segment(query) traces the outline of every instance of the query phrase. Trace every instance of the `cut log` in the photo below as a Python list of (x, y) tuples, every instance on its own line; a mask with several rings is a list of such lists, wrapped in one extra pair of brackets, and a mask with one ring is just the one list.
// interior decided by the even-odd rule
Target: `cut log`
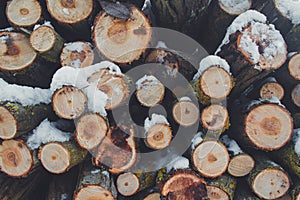
[(117, 183), (117, 189), (120, 194), (127, 197), (130, 196), (132, 196), (138, 192), (150, 187), (154, 186), (156, 177), (156, 173), (154, 172), (140, 172), (136, 173), (126, 172), (128, 173), (124, 173), (118, 176), (116, 183)]
[(32, 168), (34, 163), (34, 160), (32, 155), (29, 149), (24, 142), (25, 141), (19, 140), (7, 140), (2, 142), (0, 146), (0, 167), (1, 171), (7, 174), (12, 177), (23, 177), (27, 175), (28, 175)]
[(201, 178), (194, 173), (188, 170), (179, 170), (174, 173), (169, 175), (167, 179), (162, 183), (160, 188), (161, 190), (161, 195), (167, 199), (170, 200), (176, 199), (189, 200), (193, 200), (204, 199), (207, 197), (206, 182)]
[(82, 116), (81, 116), (77, 122), (76, 127), (75, 136), (77, 141), (81, 148), (83, 148), (89, 150), (96, 148), (102, 141), (106, 135), (109, 129), (108, 123), (106, 119), (100, 115), (95, 113), (90, 113)]
[(271, 81), (266, 83), (261, 87), (260, 92), (260, 97), (264, 99), (270, 99), (274, 97), (278, 98), (281, 101), (284, 96), (284, 88), (277, 82), (273, 82)]
[(41, 18), (42, 13), (42, 9), (38, 1), (36, 0), (12, 0), (7, 3), (6, 14), (9, 21), (13, 26), (18, 27), (29, 27), (29, 28), (35, 25)]
[(89, 159), (87, 159), (84, 163), (80, 171), (74, 196), (74, 200), (91, 199), (103, 199), (112, 200), (116, 199), (117, 193), (116, 186), (115, 188), (114, 180), (112, 176), (110, 176), (109, 172), (104, 169), (100, 169), (93, 167)]
[(188, 100), (180, 100), (173, 105), (172, 112), (173, 117), (176, 123), (185, 127), (191, 126), (196, 123), (199, 119), (199, 109), (192, 101)]
[(226, 61), (217, 56), (208, 56), (201, 60), (197, 74), (193, 77), (192, 85), (197, 95), (200, 102), (205, 105), (212, 103), (220, 102), (224, 100), (230, 93), (233, 87), (233, 80), (230, 73), (230, 67)]
[(230, 125), (228, 112), (226, 108), (220, 105), (217, 104), (213, 104), (203, 109), (201, 116), (201, 120), (200, 120), (204, 128), (207, 132), (206, 137), (219, 138), (220, 134), (222, 134), (224, 131), (228, 129)]
[(167, 124), (156, 124), (151, 127), (150, 128), (146, 134), (145, 143), (149, 148), (157, 150), (166, 148), (167, 147), (168, 147), (171, 142), (173, 135), (172, 136), (172, 131), (169, 125)]
[(33, 49), (39, 53), (43, 58), (51, 62), (58, 63), (60, 53), (63, 47), (64, 40), (63, 39), (52, 27), (44, 25), (41, 26), (34, 30), (30, 36), (30, 43)]
[(10, 83), (14, 83), (22, 85), (34, 86), (38, 86), (44, 88), (49, 88), (50, 82), (53, 75), (57, 67), (49, 66), (49, 63), (46, 62), (38, 57), (36, 52), (32, 48), (30, 44), (29, 40), (24, 34), (16, 32), (9, 32), (5, 31), (0, 33), (0, 77)]
[(194, 150), (192, 153), (192, 160), (195, 170), (199, 172), (202, 176), (210, 178), (215, 178), (221, 176), (222, 174), (226, 172), (228, 166), (229, 160), (229, 154), (225, 146), (221, 143), (217, 141), (211, 140), (206, 140), (198, 145)]
[(108, 59), (118, 63), (130, 63), (135, 60), (139, 59), (142, 54), (146, 49), (150, 41), (152, 32), (150, 28), (150, 24), (149, 21), (142, 12), (137, 8), (132, 6), (130, 9), (130, 18), (127, 20), (113, 17), (105, 12), (100, 12), (94, 22), (93, 38), (95, 45), (103, 56)]
[(273, 25), (267, 24), (265, 16), (258, 12), (257, 11), (249, 10), (237, 17), (229, 27), (222, 43), (216, 53), (219, 56), (225, 59), (231, 67), (232, 74), (236, 81), (236, 83), (231, 96), (235, 97), (256, 81), (262, 79), (274, 70), (279, 69), (286, 60), (287, 51), (285, 42), (279, 31), (276, 30)]
[(93, 159), (95, 165), (99, 166), (103, 165), (109, 168), (109, 171), (114, 174), (118, 174), (131, 168), (135, 163), (137, 158), (136, 145), (134, 138), (134, 132), (133, 128), (122, 127), (122, 129), (118, 127), (111, 127), (106, 137), (98, 148), (93, 154), (94, 158)]
[(56, 142), (51, 142), (41, 147), (39, 151), (39, 155), (38, 155), (41, 162), (45, 169), (51, 173), (55, 174), (59, 174), (67, 172), (70, 169), (74, 166), (82, 162), (86, 156), (87, 154), (86, 150), (81, 149), (78, 145), (71, 141), (67, 141), (69, 142), (60, 143)]
[(221, 199), (226, 200), (233, 200), (234, 195), (237, 183), (237, 182), (235, 178), (227, 174), (225, 174), (215, 179), (209, 180), (207, 184), (207, 186), (208, 198), (211, 200), (217, 200)]
[(77, 118), (81, 116), (85, 110), (85, 109), (87, 102), (87, 98), (84, 92), (81, 90), (75, 87), (71, 86), (63, 86), (63, 87), (55, 91), (55, 92), (52, 97), (52, 105), (55, 112), (60, 118), (67, 119), (73, 119)]
[(27, 133), (31, 131), (45, 119), (48, 115), (51, 108), (50, 105), (41, 104), (32, 106), (24, 106), (19, 103), (7, 102), (2, 102), (0, 105), (0, 139), (10, 139), (15, 138), (23, 134)]
[(289, 72), (291, 76), (292, 77), (297, 80), (300, 80), (300, 52), (295, 54), (290, 58), (288, 65)]
[(293, 102), (296, 106), (300, 107), (300, 84), (297, 84), (292, 91), (291, 96), (291, 98)]
[(249, 174), (248, 179), (248, 183), (250, 187), (251, 187), (253, 191), (259, 198), (266, 199), (276, 199), (281, 197), (287, 193), (290, 187), (290, 180), (288, 176), (284, 170), (277, 164), (265, 158), (258, 158), (257, 156), (256, 160), (256, 164), (257, 163), (253, 171)]
[(147, 76), (147, 75), (143, 77), (136, 82), (136, 90), (137, 88), (136, 94), (137, 100), (144, 106), (149, 107), (153, 107), (158, 104), (163, 100), (165, 93), (165, 87), (156, 77), (152, 76)]
[(207, 22), (208, 26), (207, 30), (203, 32), (205, 32), (204, 37), (202, 37), (201, 42), (203, 39), (203, 44), (208, 51), (211, 52), (215, 51), (218, 46), (222, 40), (226, 32), (227, 27), (228, 27), (235, 17), (244, 12), (248, 10), (252, 5), (252, 1), (250, 0), (237, 0), (233, 1), (221, 0), (216, 0), (211, 2), (211, 4), (208, 11), (209, 15)]
[(94, 61), (94, 56), (95, 56), (90, 44), (86, 42), (78, 41), (77, 42), (67, 43), (66, 43), (64, 48), (62, 50), (60, 56), (60, 62), (62, 66), (69, 66), (73, 67), (78, 68), (86, 67), (92, 65)]

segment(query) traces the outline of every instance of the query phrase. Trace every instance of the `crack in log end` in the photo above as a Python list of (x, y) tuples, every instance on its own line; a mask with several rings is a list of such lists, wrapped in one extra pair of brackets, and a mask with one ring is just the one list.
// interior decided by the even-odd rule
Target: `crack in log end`
[(76, 7), (75, 4), (74, 0), (61, 0), (61, 5), (66, 8), (75, 8)]
[(270, 117), (272, 118), (264, 118), (260, 124), (260, 126), (264, 131), (264, 133), (269, 135), (274, 136), (280, 134), (282, 124), (281, 123), (279, 119), (275, 117)]

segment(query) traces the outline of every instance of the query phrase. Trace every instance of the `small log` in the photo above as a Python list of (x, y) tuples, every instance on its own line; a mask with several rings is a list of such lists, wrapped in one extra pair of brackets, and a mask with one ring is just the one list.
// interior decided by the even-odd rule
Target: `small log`
[(67, 119), (73, 119), (77, 118), (81, 116), (85, 110), (85, 109), (87, 102), (87, 98), (84, 92), (81, 90), (75, 87), (71, 86), (64, 86), (61, 88), (56, 90), (53, 95), (52, 98), (52, 106), (55, 112), (60, 118)]
[(84, 115), (80, 117), (76, 124), (75, 138), (82, 149), (83, 148), (89, 150), (96, 148), (103, 140), (107, 133), (109, 129), (108, 123), (106, 119), (100, 115), (95, 113), (90, 113)]
[(39, 53), (43, 58), (51, 62), (56, 63), (58, 62), (60, 53), (63, 47), (64, 40), (63, 39), (52, 27), (44, 25), (42, 25), (35, 29), (30, 36), (30, 43), (33, 49)]
[(223, 199), (224, 200), (233, 200), (237, 183), (237, 180), (233, 177), (227, 174), (223, 174), (223, 175), (215, 179), (212, 179), (208, 181), (207, 186), (208, 198), (211, 200)]
[(300, 71), (299, 67), (300, 63), (300, 52), (296, 53), (290, 58), (290, 59), (288, 63), (288, 67), (290, 76), (297, 80), (300, 80)]
[(91, 199), (103, 199), (112, 200), (116, 199), (117, 195), (117, 191), (115, 186), (113, 177), (109, 174), (109, 172), (102, 168), (100, 169), (93, 167), (89, 159), (87, 159), (84, 163), (79, 173), (79, 177), (77, 183), (77, 185), (74, 196), (74, 200)]
[(166, 148), (167, 147), (168, 147), (171, 142), (173, 136), (172, 133), (171, 127), (167, 124), (156, 124), (152, 126), (151, 126), (147, 132), (146, 134), (145, 143), (149, 148), (157, 150)]
[(300, 107), (300, 84), (297, 84), (294, 88), (291, 93), (291, 98), (293, 103), (298, 107)]
[(287, 193), (290, 187), (290, 181), (289, 177), (283, 169), (277, 164), (265, 158), (256, 157), (256, 163), (257, 163), (254, 169), (249, 175), (247, 180), (249, 185), (252, 189), (252, 190), (259, 198), (266, 199), (276, 199), (281, 197)]
[(284, 89), (278, 82), (270, 80), (262, 85), (260, 89), (260, 97), (264, 99), (270, 99), (274, 97), (278, 98), (281, 101), (284, 96)]
[(149, 107), (153, 107), (158, 104), (163, 100), (165, 93), (165, 87), (156, 77), (152, 76), (147, 76), (147, 75), (143, 77), (136, 82), (136, 90), (137, 88), (136, 94), (137, 100), (144, 106)]
[(225, 59), (231, 67), (231, 71), (235, 80), (235, 86), (232, 91), (232, 97), (235, 97), (256, 81), (265, 77), (274, 70), (279, 69), (286, 60), (287, 51), (285, 42), (280, 32), (275, 29), (273, 25), (267, 24), (265, 16), (258, 12), (257, 11), (249, 10), (237, 17), (229, 27), (222, 43), (215, 54)]
[(34, 159), (29, 149), (26, 145), (24, 141), (20, 140), (6, 140), (1, 142), (0, 149), (0, 167), (1, 171), (12, 177), (23, 177), (29, 174), (33, 167), (34, 163)]
[(142, 11), (137, 8), (132, 6), (128, 9), (130, 9), (130, 18), (126, 20), (114, 17), (105, 12), (100, 12), (96, 18), (94, 23), (93, 36), (92, 36), (96, 47), (103, 56), (108, 59), (118, 63), (130, 63), (140, 58), (140, 57), (145, 51), (150, 41), (152, 32), (150, 28), (151, 27), (149, 21), (145, 16)]
[(138, 192), (139, 192), (147, 188), (151, 187), (155, 185), (156, 173), (154, 172), (142, 172), (134, 173), (128, 172), (119, 175), (116, 181), (117, 187), (118, 192), (122, 195), (128, 197), (128, 196), (132, 196)]
[(61, 52), (60, 57), (60, 62), (62, 66), (69, 66), (73, 67), (78, 68), (86, 67), (92, 65), (94, 61), (94, 53), (90, 44), (86, 42), (78, 41), (77, 42), (67, 43), (66, 43)]
[(18, 27), (23, 27), (32, 28), (41, 18), (42, 13), (42, 9), (38, 1), (36, 0), (11, 0), (13, 1), (8, 1), (6, 11), (6, 15), (9, 21), (13, 26)]
[(201, 178), (197, 175), (191, 171), (186, 169), (187, 170), (179, 170), (173, 173), (169, 174), (167, 178), (160, 183), (159, 183), (162, 196), (169, 200), (175, 199), (190, 200), (195, 200), (208, 198), (207, 197), (206, 182)]
[(192, 153), (192, 160), (195, 170), (199, 172), (202, 176), (210, 178), (215, 178), (221, 176), (222, 174), (226, 172), (228, 166), (229, 160), (229, 154), (225, 146), (221, 143), (217, 141), (213, 140), (206, 140), (198, 145), (194, 150)]
[(208, 56), (202, 60), (201, 60), (198, 71), (195, 75), (192, 81), (192, 85), (197, 95), (200, 102), (205, 105), (212, 103), (220, 102), (224, 100), (230, 93), (233, 87), (233, 80), (230, 73), (230, 67), (226, 61), (217, 56)]
[(50, 109), (50, 105), (43, 104), (24, 106), (19, 103), (9, 102), (0, 102), (0, 139), (10, 139), (15, 138), (21, 135), (29, 132), (33, 130), (37, 126), (48, 116)]
[(207, 133), (206, 132), (206, 137), (218, 138), (221, 134), (229, 128), (230, 124), (229, 119), (229, 115), (227, 109), (221, 105), (215, 104), (213, 104), (203, 109), (200, 119), (201, 122), (203, 126)]
[(182, 126), (186, 127), (191, 126), (196, 123), (199, 119), (199, 109), (193, 102), (188, 99), (181, 99), (173, 105), (172, 112), (173, 117), (176, 123)]
[(51, 142), (41, 147), (39, 151), (39, 155), (38, 156), (41, 162), (45, 169), (51, 173), (56, 174), (61, 174), (66, 172), (74, 166), (75, 166), (83, 161), (87, 154), (86, 150), (81, 149), (78, 145), (71, 141), (66, 142), (62, 143), (56, 142)]
[(134, 132), (133, 128), (122, 127), (122, 129), (118, 127), (111, 127), (106, 137), (96, 151), (92, 153), (94, 157), (93, 161), (96, 166), (100, 166), (103, 165), (109, 168), (109, 171), (114, 174), (118, 174), (129, 169), (136, 163), (137, 155), (136, 148), (136, 144), (134, 138)]

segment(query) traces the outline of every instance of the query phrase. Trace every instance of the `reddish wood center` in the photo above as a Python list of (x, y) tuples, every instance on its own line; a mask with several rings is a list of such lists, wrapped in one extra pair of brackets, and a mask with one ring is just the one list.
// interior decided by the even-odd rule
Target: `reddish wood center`
[(260, 127), (262, 128), (266, 135), (267, 134), (272, 136), (277, 135), (280, 133), (281, 127), (281, 122), (276, 117), (272, 117), (270, 118), (264, 118), (262, 122), (260, 123)]
[(83, 51), (80, 52), (76, 51), (72, 51), (70, 56), (71, 60), (74, 60), (72, 61), (77, 60), (79, 59), (82, 63), (86, 58), (86, 53)]
[(20, 51), (18, 47), (14, 45), (8, 45), (7, 48), (7, 53), (9, 56), (13, 56), (18, 55)]
[(7, 160), (15, 166), (17, 166), (17, 161), (16, 154), (13, 152), (9, 152), (7, 155)]
[(123, 184), (127, 187), (129, 184), (130, 183), (126, 182)]
[(163, 132), (160, 131), (156, 133), (153, 137), (153, 138), (155, 141), (159, 141), (163, 139), (163, 134), (164, 136)]
[(217, 161), (217, 158), (212, 154), (208, 154), (208, 157), (207, 158), (209, 162), (213, 162)]
[(23, 15), (28, 15), (29, 14), (29, 10), (27, 8), (24, 8), (20, 9), (20, 14)]
[(51, 156), (52, 160), (56, 160), (57, 159), (56, 156), (52, 156), (52, 158)]
[(68, 8), (75, 8), (75, 2), (72, 0), (62, 0), (61, 3), (63, 7)]

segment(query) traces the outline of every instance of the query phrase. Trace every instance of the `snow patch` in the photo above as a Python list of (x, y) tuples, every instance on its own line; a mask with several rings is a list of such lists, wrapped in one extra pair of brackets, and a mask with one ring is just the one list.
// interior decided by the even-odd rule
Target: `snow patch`
[(72, 133), (63, 132), (55, 127), (55, 122), (51, 122), (47, 120), (49, 119), (45, 119), (37, 128), (33, 130), (33, 134), (28, 137), (27, 143), (28, 147), (32, 150), (39, 148), (41, 144), (46, 144), (50, 142), (62, 142), (69, 141), (71, 137)]
[(152, 8), (150, 7), (152, 7), (151, 2), (150, 0), (145, 0), (143, 6), (142, 7), (142, 11), (143, 11), (148, 7)]
[(68, 85), (76, 87), (77, 80), (79, 76), (79, 70), (75, 68), (67, 66), (65, 66), (56, 71), (57, 72), (53, 75), (51, 84), (50, 85), (50, 90), (54, 93), (56, 90)]
[(201, 60), (201, 63), (200, 61), (198, 72), (194, 75), (193, 80), (195, 80), (199, 79), (203, 72), (207, 70), (209, 68), (213, 66), (219, 66), (223, 68), (225, 70), (230, 74), (230, 67), (226, 60), (223, 59), (218, 56), (212, 55), (210, 55)]
[(36, 24), (33, 29), (33, 31), (40, 27), (41, 26), (47, 26), (53, 29), (54, 29), (54, 28), (51, 23), (52, 22), (48, 21), (45, 20), (43, 24)]
[(231, 139), (226, 135), (222, 136), (224, 137), (221, 137), (220, 141), (227, 147), (228, 151), (232, 152), (234, 156), (238, 155), (239, 154), (243, 153), (243, 152), (240, 148), (236, 141)]
[(284, 16), (290, 20), (295, 25), (296, 25), (300, 24), (300, 1), (298, 0), (274, 0), (275, 4), (277, 8), (282, 14)]
[(190, 97), (186, 96), (182, 97), (179, 99), (180, 102), (185, 101), (192, 101)]
[(79, 68), (80, 68), (82, 63), (81, 64), (81, 60), (80, 59), (76, 59), (76, 60), (71, 61), (70, 65), (72, 66), (70, 67)]
[(139, 79), (136, 83), (136, 89), (139, 90), (144, 87), (146, 87), (158, 84), (161, 82), (154, 76), (150, 75), (145, 75), (145, 76)]
[(70, 13), (68, 9), (67, 8), (63, 8), (63, 10), (64, 14), (69, 15)]
[(151, 127), (156, 124), (165, 124), (169, 125), (169, 123), (166, 118), (165, 116), (156, 114), (152, 114), (151, 119), (148, 117), (145, 119), (144, 126), (145, 131), (148, 132)]
[(0, 101), (4, 101), (17, 102), (23, 105), (24, 106), (31, 105), (35, 105), (43, 103), (47, 104), (51, 103), (51, 99), (52, 95), (50, 90), (48, 89), (43, 89), (35, 87), (36, 88), (25, 86), (21, 86), (14, 84), (9, 84), (2, 79), (0, 77)]
[(225, 11), (230, 12), (228, 13), (237, 15), (242, 13), (250, 9), (252, 2), (251, 4), (251, 0), (219, 0), (219, 4), (223, 7)]
[(249, 110), (254, 106), (265, 103), (273, 103), (278, 105), (284, 108), (285, 108), (285, 107), (276, 96), (274, 96), (268, 99), (264, 99), (260, 98), (261, 99), (251, 101), (251, 103), (247, 106), (246, 110), (248, 111)]
[(179, 156), (177, 157), (173, 160), (166, 166), (167, 172), (167, 173), (171, 171), (173, 169), (175, 170), (180, 169), (184, 169), (189, 168), (189, 160), (186, 158), (182, 156)]
[(294, 149), (297, 155), (300, 156), (300, 129), (295, 129), (294, 132), (293, 136), (293, 140), (294, 144), (295, 144)]
[(14, 28), (12, 27), (7, 27), (9, 28), (0, 29), (0, 32), (9, 32), (14, 31)]
[(65, 43), (64, 45), (67, 50), (73, 52), (77, 51), (78, 52), (80, 53), (81, 52), (84, 50), (84, 44), (86, 43), (82, 42), (78, 41), (78, 42)]
[(90, 85), (83, 90), (87, 96), (88, 102), (88, 109), (92, 111), (96, 112), (103, 116), (106, 116), (107, 114), (105, 108), (105, 107), (107, 103), (108, 97), (104, 92), (100, 91), (97, 87), (97, 83), (92, 83), (94, 84)]
[(193, 137), (191, 147), (193, 151), (203, 140), (203, 132), (199, 132)]
[(158, 41), (156, 46), (154, 47), (157, 48), (162, 48), (167, 49), (168, 48), (165, 42), (161, 41)]
[(9, 38), (9, 35), (4, 35), (0, 37), (0, 42), (4, 44), (6, 43)]

